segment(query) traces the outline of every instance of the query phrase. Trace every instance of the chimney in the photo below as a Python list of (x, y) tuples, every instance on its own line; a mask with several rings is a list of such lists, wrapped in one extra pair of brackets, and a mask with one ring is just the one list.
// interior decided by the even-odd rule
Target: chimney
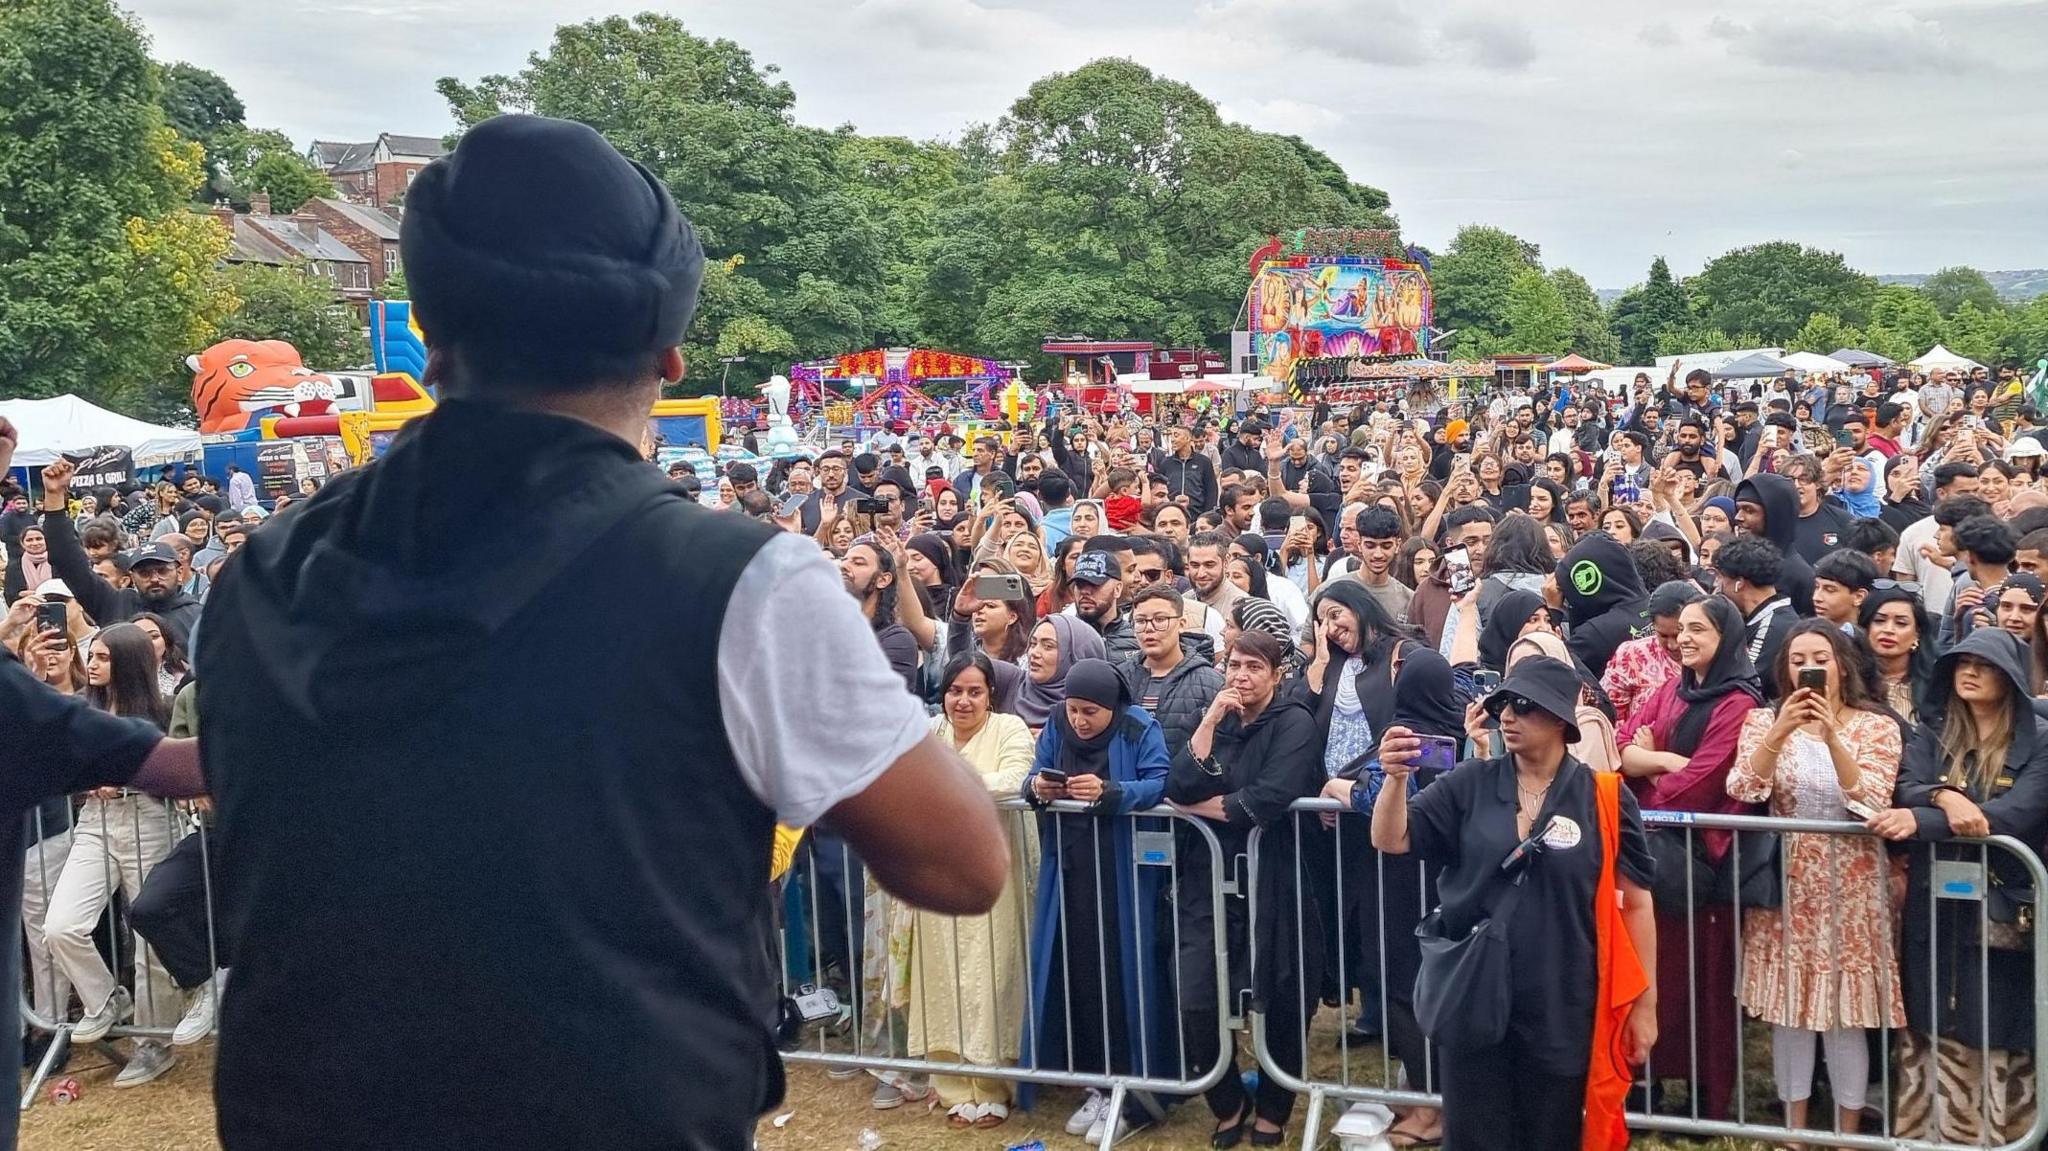
[(309, 213), (301, 211), (294, 214), (291, 218), (303, 238), (310, 243), (317, 242), (319, 238), (320, 228), (317, 218)]
[(250, 195), (250, 215), (269, 216), (271, 212), (271, 196), (266, 192), (258, 192)]
[(226, 198), (221, 198), (216, 201), (211, 210), (211, 214), (217, 219), (232, 237), (234, 224), (234, 213), (231, 206)]

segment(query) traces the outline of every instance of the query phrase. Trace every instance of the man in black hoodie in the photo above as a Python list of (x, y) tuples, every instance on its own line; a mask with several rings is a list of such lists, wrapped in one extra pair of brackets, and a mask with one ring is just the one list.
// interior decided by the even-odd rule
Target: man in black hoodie
[[(774, 1041), (769, 866), (775, 827), (828, 823), (896, 896), (957, 915), (986, 912), (1005, 883), (1008, 849), (991, 801), (957, 754), (930, 738), (924, 710), (889, 666), (843, 582), (814, 541), (690, 502), (635, 448), (662, 387), (679, 379), (704, 256), (663, 184), (583, 124), (504, 115), (476, 126), (411, 184), (400, 248), (440, 407), (408, 425), (389, 451), (254, 534), (211, 594), (195, 663), (205, 690), (200, 743), (223, 837), (222, 896), (241, 948), (222, 1012), (215, 1099), (225, 1149), (413, 1147), (742, 1147), (783, 1086)], [(478, 1035), (423, 1074), (398, 1052), (444, 1046), (450, 1034)], [(564, 1042), (598, 1024), (603, 1043)]]
[(1799, 496), (1793, 481), (1787, 477), (1771, 473), (1761, 473), (1744, 480), (1737, 487), (1735, 497), (1737, 506), (1736, 523), (1738, 531), (1762, 537), (1776, 545), (1782, 556), (1782, 566), (1776, 586), (1779, 591), (1788, 597), (1795, 612), (1802, 617), (1812, 617), (1813, 570), (1809, 562), (1799, 554), (1795, 541), (1799, 526)]
[(1554, 578), (1565, 602), (1569, 627), (1569, 648), (1596, 678), (1601, 675), (1617, 647), (1628, 640), (1647, 633), (1652, 626), (1646, 593), (1634, 561), (1627, 548), (1603, 532), (1596, 532), (1579, 541), (1557, 565)]

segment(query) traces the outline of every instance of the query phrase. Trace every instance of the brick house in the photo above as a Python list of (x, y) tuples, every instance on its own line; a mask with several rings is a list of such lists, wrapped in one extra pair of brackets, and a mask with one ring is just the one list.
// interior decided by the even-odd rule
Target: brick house
[(360, 143), (314, 141), (308, 152), (308, 159), (332, 179), (342, 199), (386, 210), (399, 202), (419, 170), (445, 153), (440, 138), (382, 133), (376, 140)]
[(251, 211), (237, 214), (223, 204), (212, 211), (229, 233), (231, 242), (227, 263), (259, 263), (275, 266), (302, 263), (308, 275), (330, 281), (337, 297), (364, 313), (372, 293), (371, 259), (353, 249), (323, 227), (318, 217), (303, 209), (290, 217), (271, 215), (269, 195), (260, 193), (251, 196)]
[(308, 201), (300, 211), (314, 217), (326, 231), (369, 261), (370, 281), (373, 291), (400, 268), (399, 220), (393, 215), (368, 206), (337, 199), (322, 198)]

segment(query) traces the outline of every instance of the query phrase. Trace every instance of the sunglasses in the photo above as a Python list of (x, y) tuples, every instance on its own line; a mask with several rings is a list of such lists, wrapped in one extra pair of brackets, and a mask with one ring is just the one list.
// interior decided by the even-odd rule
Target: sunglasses
[(1873, 581), (1871, 586), (1875, 590), (1899, 590), (1911, 595), (1917, 596), (1922, 593), (1922, 585), (1913, 582), (1897, 581), (1887, 578), (1880, 578)]

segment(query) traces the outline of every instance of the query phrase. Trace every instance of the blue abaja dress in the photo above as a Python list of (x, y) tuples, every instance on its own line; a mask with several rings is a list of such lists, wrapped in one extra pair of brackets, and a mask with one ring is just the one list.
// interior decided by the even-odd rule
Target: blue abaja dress
[[(1138, 706), (1129, 706), (1118, 721), (1124, 728), (1108, 747), (1110, 779), (1123, 788), (1116, 811), (1102, 816), (1040, 813), (1039, 822), (1041, 860), (1030, 937), (1030, 1010), (1024, 1022), (1020, 1062), (1027, 1067), (1179, 1079), (1183, 1073), (1170, 1040), (1179, 1011), (1164, 977), (1164, 957), (1172, 945), (1159, 937), (1159, 914), (1167, 873), (1161, 868), (1136, 866), (1135, 832), (1171, 830), (1171, 819), (1127, 817), (1157, 805), (1163, 797), (1171, 761), (1157, 720)], [(1060, 736), (1050, 723), (1041, 732), (1032, 769), (1022, 788), (1028, 798), (1033, 777), (1057, 764)], [(1017, 1101), (1026, 1110), (1034, 1104), (1035, 1086), (1021, 1083)], [(1062, 949), (1062, 893), (1068, 941)], [(1097, 922), (1114, 927), (1097, 935)]]

